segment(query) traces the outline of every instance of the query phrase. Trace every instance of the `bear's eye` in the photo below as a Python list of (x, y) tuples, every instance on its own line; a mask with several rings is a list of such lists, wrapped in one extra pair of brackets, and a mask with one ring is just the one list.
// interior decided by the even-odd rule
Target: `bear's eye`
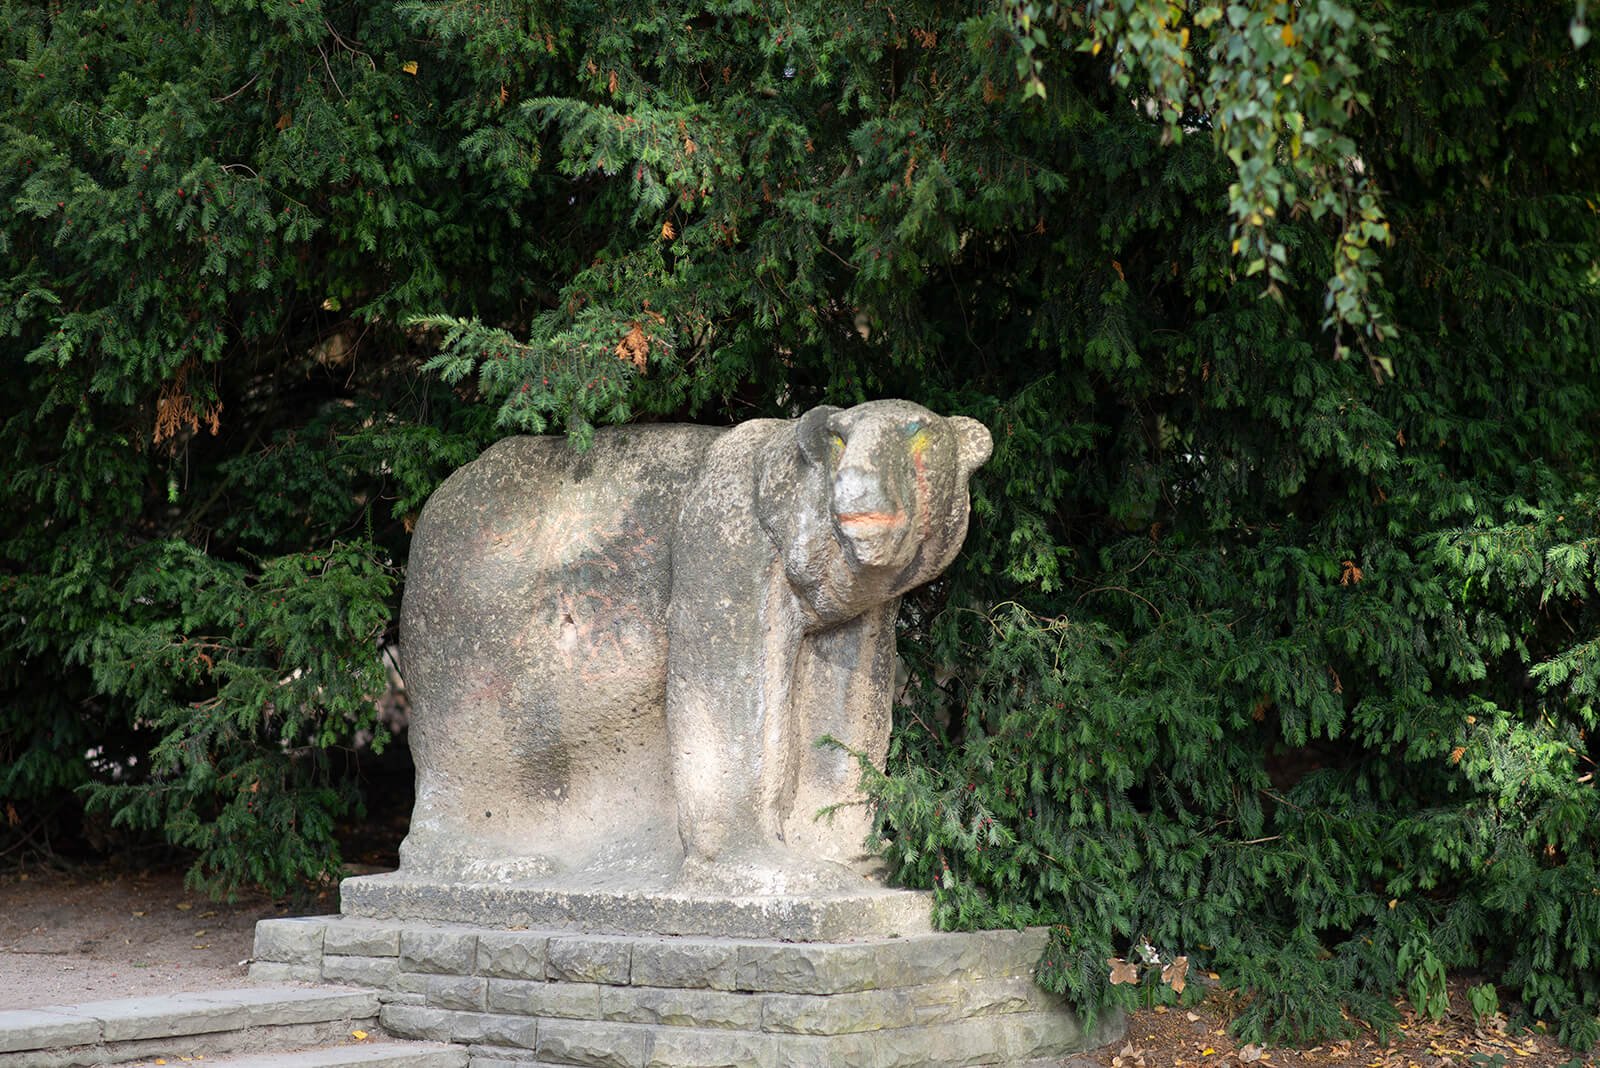
[(830, 436), (830, 459), (835, 465), (841, 459), (845, 448), (845, 443), (843, 437), (836, 433)]

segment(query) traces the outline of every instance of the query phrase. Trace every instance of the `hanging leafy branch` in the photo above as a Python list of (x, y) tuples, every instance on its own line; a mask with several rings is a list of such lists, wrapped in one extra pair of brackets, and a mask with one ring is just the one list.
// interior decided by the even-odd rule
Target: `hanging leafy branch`
[(1370, 92), (1361, 86), (1362, 67), (1383, 63), (1389, 54), (1388, 30), (1339, 0), (1188, 6), (1164, 0), (1104, 0), (1077, 7), (1033, 0), (1006, 0), (1004, 12), (1013, 25), (1024, 97), (1045, 98), (1048, 46), (1082, 35), (1075, 48), (1106, 60), (1113, 82), (1129, 91), (1142, 74), (1134, 107), (1146, 110), (1172, 141), (1205, 131), (1236, 173), (1228, 189), (1231, 250), (1243, 263), (1245, 277), (1266, 273), (1266, 294), (1279, 299), (1289, 279), (1289, 249), (1273, 225), (1281, 216), (1303, 211), (1336, 221), (1338, 236), (1326, 281), (1324, 327), (1334, 330), (1334, 357), (1345, 356), (1344, 330), (1351, 329), (1374, 375), (1393, 376), (1392, 357), (1383, 354), (1383, 342), (1394, 338), (1396, 327), (1385, 313), (1378, 249), (1392, 240), (1378, 191), (1348, 130), (1350, 116), (1371, 106)]

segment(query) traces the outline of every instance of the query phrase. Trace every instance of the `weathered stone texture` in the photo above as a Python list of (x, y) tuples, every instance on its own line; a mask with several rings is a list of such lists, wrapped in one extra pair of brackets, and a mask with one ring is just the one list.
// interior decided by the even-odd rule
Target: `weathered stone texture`
[(492, 1011), (538, 1016), (595, 1020), (603, 1018), (601, 1010), (601, 986), (593, 983), (581, 983), (490, 979), (488, 989), (488, 1006)]
[(383, 988), (398, 988), (402, 974), (399, 962), (393, 958), (326, 956), (322, 960), (321, 981), (339, 984)]
[(763, 1025), (762, 1001), (751, 995), (699, 989), (678, 989), (633, 986), (629, 987), (599, 987), (600, 1017), (611, 1021), (652, 1024), (669, 1027), (729, 1029), (760, 1031)]
[[(755, 420), (729, 430), (664, 425), (602, 429), (585, 453), (556, 438), (506, 438), (451, 476), (424, 508), (413, 538), (401, 627), (418, 783), (412, 825), (402, 850), (402, 870), (462, 882), (571, 886), (583, 873), (649, 890), (672, 886), (762, 895), (854, 886), (873, 861), (862, 854), (867, 823), (853, 754), (812, 745), (826, 733), (881, 764), (887, 744), (894, 670), (894, 620), (901, 594), (939, 575), (959, 550), (967, 528), (969, 478), (991, 453), (988, 430), (966, 417), (945, 418), (907, 401), (884, 400), (845, 409), (820, 407), (795, 420)], [(833, 804), (843, 807), (827, 822), (812, 817)]]
[(642, 1068), (645, 1062), (645, 1051), (654, 1036), (648, 1027), (604, 1022), (561, 1020), (542, 1021), (539, 1029), (537, 1050), (541, 1057), (562, 1064), (588, 1066), (592, 1068)]
[(432, 1007), (458, 1010), (482, 1012), (486, 1007), (486, 993), (487, 979), (475, 976), (456, 976), (434, 975), (427, 980), (426, 1004)]
[(477, 955), (477, 933), (458, 930), (417, 929), (409, 928), (402, 931), (400, 941), (400, 966), (408, 971), (447, 974), (470, 974), (475, 964)]
[(323, 939), (327, 920), (326, 916), (302, 919), (265, 919), (257, 923), (254, 942), (254, 958), (259, 961), (306, 965), (319, 963), (324, 951)]
[(710, 942), (685, 939), (662, 939), (636, 943), (632, 955), (632, 976), (635, 983), (646, 986), (671, 987), (714, 987), (725, 990), (738, 989), (739, 948), (737, 943), (729, 941)]
[(380, 957), (397, 957), (399, 953), (400, 926), (396, 925), (341, 923), (328, 926), (324, 932), (323, 953), (334, 955)]
[(632, 941), (628, 939), (602, 936), (565, 935), (549, 939), (547, 952), (547, 976), (552, 979), (579, 982), (625, 984), (629, 983)]
[(477, 973), (483, 975), (514, 979), (544, 979), (546, 971), (548, 935), (525, 932), (485, 932), (479, 935), (477, 946)]

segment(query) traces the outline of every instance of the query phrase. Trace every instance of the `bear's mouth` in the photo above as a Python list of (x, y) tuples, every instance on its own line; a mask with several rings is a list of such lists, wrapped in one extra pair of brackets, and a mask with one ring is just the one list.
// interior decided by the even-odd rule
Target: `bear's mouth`
[(871, 567), (882, 567), (900, 564), (904, 537), (908, 524), (904, 512), (862, 511), (838, 514), (837, 519), (839, 529), (849, 544), (851, 553), (859, 564)]
[(897, 512), (892, 513), (877, 511), (870, 512), (841, 513), (837, 518), (841, 526), (857, 526), (872, 529), (897, 526), (905, 521), (903, 513)]

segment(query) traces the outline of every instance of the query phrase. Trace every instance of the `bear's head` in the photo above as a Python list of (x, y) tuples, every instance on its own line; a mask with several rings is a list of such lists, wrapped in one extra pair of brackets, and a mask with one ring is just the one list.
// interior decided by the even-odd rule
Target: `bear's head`
[(788, 580), (824, 622), (837, 622), (932, 579), (949, 565), (964, 541), (969, 508), (968, 479), (991, 455), (991, 437), (985, 426), (965, 416), (943, 417), (907, 400), (882, 400), (843, 409), (823, 405), (795, 421), (786, 456), (769, 456), (762, 471), (760, 521), (779, 551)]

